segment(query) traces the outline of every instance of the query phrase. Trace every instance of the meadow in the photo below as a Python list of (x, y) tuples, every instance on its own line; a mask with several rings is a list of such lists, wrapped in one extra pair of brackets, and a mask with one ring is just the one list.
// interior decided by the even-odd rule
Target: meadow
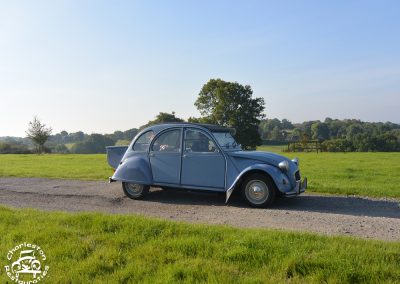
[(292, 158), (298, 157), (300, 161), (300, 169), (303, 176), (307, 176), (309, 180), (309, 192), (313, 192), (333, 194), (354, 195), (376, 197), (389, 197), (400, 198), (400, 152), (356, 152), (340, 153), (324, 152), (320, 153), (312, 152), (295, 152), (297, 153), (290, 152), (286, 153), (282, 152), (283, 146), (261, 146), (257, 150), (275, 152), (286, 156)]
[[(18, 210), (0, 207), (0, 228), (2, 235), (0, 242), (0, 255), (5, 256), (8, 250), (21, 242), (29, 242), (41, 246), (45, 251), (50, 269), (47, 277), (47, 283), (95, 283), (101, 282), (124, 283), (132, 282), (149, 283), (205, 282), (222, 283), (278, 283), (284, 282), (299, 283), (319, 283), (323, 282), (336, 283), (367, 283), (396, 282), (400, 277), (400, 243), (361, 240), (348, 237), (330, 237), (311, 234), (258, 229), (241, 229), (219, 226), (188, 224), (135, 216), (109, 215), (94, 213), (50, 213), (27, 209)], [(0, 274), (0, 280), (6, 280), (4, 274)]]
[[(400, 153), (369, 152), (365, 153), (356, 152), (350, 153), (282, 153), (290, 158), (299, 157), (302, 176), (307, 176), (309, 183), (308, 192), (334, 194), (400, 198)], [(78, 155), (74, 154), (46, 154), (42, 155), (0, 155), (0, 177), (36, 177), (89, 180), (105, 180), (112, 175), (114, 171), (108, 166), (105, 154)], [(257, 150), (277, 152), (281, 154), (281, 146), (262, 146)]]

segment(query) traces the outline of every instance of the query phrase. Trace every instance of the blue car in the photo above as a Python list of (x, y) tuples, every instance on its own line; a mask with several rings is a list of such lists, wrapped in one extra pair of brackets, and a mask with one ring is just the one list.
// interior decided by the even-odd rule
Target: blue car
[(278, 195), (291, 196), (303, 193), (307, 187), (307, 179), (301, 180), (298, 159), (291, 160), (283, 156), (274, 153), (255, 151), (243, 151), (233, 137), (234, 129), (208, 124), (178, 123), (170, 123), (151, 126), (138, 133), (129, 146), (115, 146), (107, 147), (107, 156), (108, 162), (115, 170), (114, 175), (110, 178), (110, 182), (121, 181), (124, 194), (133, 199), (141, 199), (148, 193), (150, 185), (165, 188), (176, 188), (222, 192), (226, 192), (226, 203), (234, 191), (240, 191), (247, 202), (253, 207), (265, 207), (270, 206)]

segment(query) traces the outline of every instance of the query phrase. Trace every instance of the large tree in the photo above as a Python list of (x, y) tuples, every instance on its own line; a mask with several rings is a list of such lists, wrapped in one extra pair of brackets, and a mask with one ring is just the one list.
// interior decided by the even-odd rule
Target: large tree
[(33, 120), (29, 123), (29, 127), (27, 131), (26, 132), (27, 136), (32, 140), (36, 147), (36, 149), (38, 153), (42, 153), (44, 150), (44, 145), (50, 136), (52, 132), (52, 128), (50, 127), (46, 127), (46, 125), (39, 120), (37, 116), (34, 116)]
[(236, 139), (244, 148), (249, 149), (261, 144), (261, 139), (258, 130), (258, 126), (261, 120), (264, 116), (264, 98), (252, 98), (253, 92), (249, 85), (244, 86), (236, 82), (227, 82), (220, 79), (211, 79), (203, 86), (195, 103), (195, 105), (203, 117), (199, 120), (237, 129)]

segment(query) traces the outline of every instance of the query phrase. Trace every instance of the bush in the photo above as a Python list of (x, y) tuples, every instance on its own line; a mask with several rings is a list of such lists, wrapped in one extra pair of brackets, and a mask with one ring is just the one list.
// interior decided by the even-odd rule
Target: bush
[(354, 148), (352, 142), (345, 139), (331, 139), (333, 140), (328, 140), (324, 141), (321, 145), (323, 151), (332, 152), (349, 152), (354, 151)]
[(105, 147), (108, 146), (113, 146), (115, 142), (111, 139), (100, 134), (91, 134), (88, 139), (83, 142), (79, 142), (74, 144), (71, 148), (71, 152), (73, 153), (80, 154), (90, 154), (101, 153), (105, 153)]
[(53, 152), (56, 153), (60, 153), (65, 154), (69, 153), (69, 151), (67, 147), (66, 148), (65, 144), (58, 144), (53, 148)]
[(0, 143), (0, 154), (28, 154), (33, 152), (25, 145), (21, 144), (12, 144), (6, 143), (2, 142), (4, 143)]

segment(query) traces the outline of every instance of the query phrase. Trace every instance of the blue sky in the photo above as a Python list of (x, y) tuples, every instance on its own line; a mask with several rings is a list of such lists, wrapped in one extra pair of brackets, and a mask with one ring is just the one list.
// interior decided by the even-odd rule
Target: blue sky
[(400, 1), (145, 1), (0, 1), (0, 135), (24, 136), (29, 121), (36, 115), (57, 132), (62, 130), (106, 133), (140, 126), (159, 113), (175, 111), (178, 117), (200, 116), (193, 104), (202, 86), (212, 77), (252, 85), (255, 97), (265, 97), (267, 117), (287, 118), (295, 122), (326, 118), (358, 118), (368, 121), (387, 121), (400, 122)]

